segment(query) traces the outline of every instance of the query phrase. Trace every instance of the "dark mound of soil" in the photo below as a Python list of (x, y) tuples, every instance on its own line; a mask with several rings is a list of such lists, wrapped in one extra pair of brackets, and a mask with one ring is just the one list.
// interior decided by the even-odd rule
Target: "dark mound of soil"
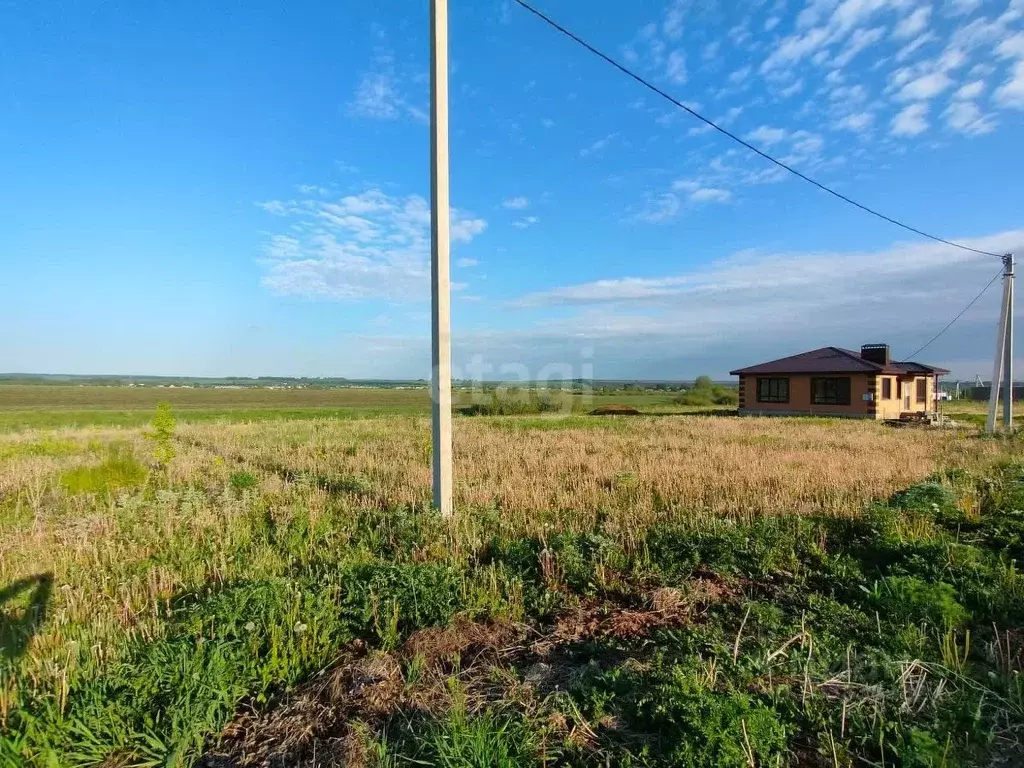
[(624, 405), (605, 405), (590, 411), (590, 415), (597, 416), (622, 415), (641, 415), (641, 412), (632, 406)]

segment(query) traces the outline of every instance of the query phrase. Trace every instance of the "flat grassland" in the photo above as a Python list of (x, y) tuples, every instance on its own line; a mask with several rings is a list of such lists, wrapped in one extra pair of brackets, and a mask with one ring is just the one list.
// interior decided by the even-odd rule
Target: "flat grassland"
[[(0, 384), (0, 432), (27, 429), (72, 426), (141, 426), (148, 422), (156, 405), (162, 402), (170, 403), (181, 421), (230, 421), (241, 422), (275, 420), (364, 418), (388, 414), (430, 414), (429, 391), (424, 387), (370, 387), (279, 389), (250, 387), (228, 388), (200, 387), (143, 387), (76, 385), (34, 385)], [(555, 395), (567, 410), (587, 411), (608, 403), (636, 406), (647, 412), (676, 413), (699, 410), (673, 404), (674, 393), (638, 392), (625, 394)], [(477, 392), (455, 389), (453, 400), (456, 406), (468, 405), (488, 396)]]
[[(182, 419), (161, 441), (150, 429), (97, 418), (87, 426), (49, 426), (63, 413), (129, 413), (135, 425), (152, 417), (153, 390), (74, 394), (76, 388), (19, 387), (0, 392), (0, 411), (20, 414), (0, 440), (0, 765), (442, 765), (816, 766), (1021, 764), (1024, 721), (1024, 579), (1017, 568), (1024, 554), (1024, 487), (1016, 438), (984, 438), (972, 430), (891, 429), (875, 423), (817, 419), (743, 419), (721, 415), (672, 415), (671, 396), (647, 395), (651, 416), (602, 418), (572, 415), (456, 418), (456, 514), (445, 520), (429, 509), (430, 449), (425, 392), (414, 390), (155, 390)], [(252, 411), (276, 411), (270, 420), (248, 417)]]

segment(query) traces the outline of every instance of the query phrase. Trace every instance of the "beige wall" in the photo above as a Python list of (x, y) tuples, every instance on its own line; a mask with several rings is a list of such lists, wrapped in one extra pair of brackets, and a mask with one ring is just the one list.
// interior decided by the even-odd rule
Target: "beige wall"
[(789, 403), (757, 403), (757, 382), (758, 376), (740, 376), (742, 395), (740, 408), (752, 412), (777, 413), (792, 413), (855, 416), (873, 418), (874, 414), (869, 403), (863, 400), (863, 396), (872, 391), (874, 377), (863, 374), (851, 374), (851, 402), (849, 406), (831, 405), (814, 405), (811, 401), (811, 379), (819, 376), (801, 375), (778, 376), (789, 379)]
[[(740, 408), (749, 412), (778, 413), (829, 414), (881, 419), (897, 419), (908, 410), (899, 396), (901, 378), (911, 397), (909, 412), (935, 411), (935, 379), (931, 376), (906, 377), (851, 374), (851, 405), (845, 406), (813, 405), (811, 401), (810, 379), (817, 376), (805, 375), (790, 375), (790, 399), (788, 403), (757, 403), (757, 376), (740, 376), (741, 396)], [(916, 397), (916, 382), (920, 379), (925, 379), (927, 388), (925, 402), (919, 402)], [(891, 398), (883, 398), (883, 381), (887, 377), (891, 382)], [(872, 402), (863, 401), (863, 394), (872, 393), (874, 398)]]
[[(888, 378), (892, 381), (891, 390), (891, 398), (887, 400), (881, 397), (882, 393), (882, 386), (880, 382), (877, 390), (879, 391), (878, 410), (881, 418), (892, 419), (898, 419), (903, 412), (933, 412), (937, 407), (934, 399), (936, 379), (932, 376), (914, 376), (904, 377), (890, 376), (886, 377), (880, 376), (879, 382), (884, 378)], [(926, 384), (926, 396), (924, 402), (917, 400), (917, 384), (918, 380), (924, 380)], [(905, 394), (909, 391), (910, 397), (910, 405), (909, 409), (905, 406), (904, 399), (900, 397), (900, 384), (902, 380)]]

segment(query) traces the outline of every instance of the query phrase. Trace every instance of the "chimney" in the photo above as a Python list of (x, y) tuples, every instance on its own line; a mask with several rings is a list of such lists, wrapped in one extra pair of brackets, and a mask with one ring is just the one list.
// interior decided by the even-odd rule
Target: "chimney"
[(861, 347), (861, 356), (864, 360), (884, 366), (888, 366), (891, 362), (889, 345), (885, 344), (866, 344)]

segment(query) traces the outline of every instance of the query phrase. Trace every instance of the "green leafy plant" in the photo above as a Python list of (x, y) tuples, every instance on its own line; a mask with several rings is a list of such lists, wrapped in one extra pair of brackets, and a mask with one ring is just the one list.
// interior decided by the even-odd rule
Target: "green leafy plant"
[(150, 424), (151, 429), (145, 436), (154, 444), (153, 457), (160, 468), (165, 468), (176, 455), (176, 451), (173, 444), (176, 425), (176, 420), (173, 414), (171, 403), (164, 402), (157, 404), (155, 413)]
[(231, 487), (237, 491), (242, 491), (254, 488), (258, 485), (258, 480), (256, 476), (250, 472), (246, 471), (237, 471), (230, 474), (229, 480)]

